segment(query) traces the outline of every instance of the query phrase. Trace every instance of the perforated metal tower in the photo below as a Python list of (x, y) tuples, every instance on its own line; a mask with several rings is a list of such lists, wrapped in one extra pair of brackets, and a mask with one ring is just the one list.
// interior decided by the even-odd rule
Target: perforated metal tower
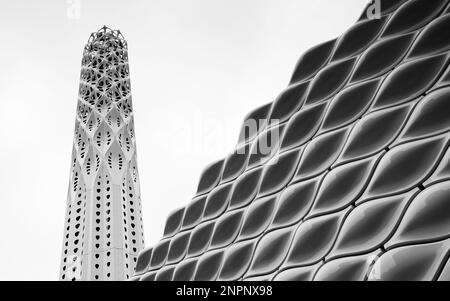
[(138, 171), (136, 159), (136, 149), (128, 61), (127, 44), (120, 32), (104, 27), (96, 33), (92, 33), (84, 49), (82, 62), (71, 166), (60, 273), (60, 280), (125, 280), (133, 274), (137, 255), (144, 244)]

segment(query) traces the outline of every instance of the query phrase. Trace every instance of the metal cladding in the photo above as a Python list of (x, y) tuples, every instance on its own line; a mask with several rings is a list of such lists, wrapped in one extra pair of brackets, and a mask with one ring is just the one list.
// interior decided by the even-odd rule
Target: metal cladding
[[(340, 37), (311, 48), (299, 60), (289, 85), (274, 102), (262, 106), (247, 115), (236, 150), (223, 159), (208, 166), (201, 177), (196, 196), (183, 208), (177, 209), (168, 217), (163, 237), (156, 245), (141, 252), (133, 280), (437, 280), (450, 280), (450, 114), (450, 8), (447, 0), (374, 0), (367, 8), (359, 20)], [(280, 137), (264, 152), (253, 151), (274, 132)], [(256, 126), (249, 126), (251, 120), (266, 120)]]

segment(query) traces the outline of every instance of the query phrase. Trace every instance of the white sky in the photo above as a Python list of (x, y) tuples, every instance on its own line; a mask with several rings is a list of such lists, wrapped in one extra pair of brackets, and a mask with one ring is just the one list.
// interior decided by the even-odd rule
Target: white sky
[(340, 35), (356, 21), (367, 1), (359, 0), (145, 0), (112, 1), (72, 0), (80, 3), (79, 18), (69, 10), (70, 0), (22, 1), (0, 1), (0, 121), (0, 159), (0, 280), (57, 280), (59, 270), (65, 209), (82, 49), (90, 34), (104, 25), (121, 30), (128, 42), (131, 78), (146, 245), (152, 245), (161, 238), (167, 215), (174, 209), (187, 203), (195, 192), (201, 171), (208, 164), (223, 157), (233, 149), (243, 117), (251, 110), (274, 99), (287, 84), (297, 60), (303, 52), (315, 45)]

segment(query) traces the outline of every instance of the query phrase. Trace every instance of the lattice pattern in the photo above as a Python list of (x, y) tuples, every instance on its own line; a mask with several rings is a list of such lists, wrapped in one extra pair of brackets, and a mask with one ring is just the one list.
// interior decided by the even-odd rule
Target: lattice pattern
[[(163, 238), (155, 247), (146, 249), (139, 255), (135, 280), (443, 280), (450, 280), (450, 168), (450, 67), (450, 10), (447, 0), (381, 0), (381, 19), (367, 19), (364, 13), (359, 21), (340, 37), (312, 48), (300, 58), (289, 85), (274, 102), (263, 106), (248, 115), (247, 120), (266, 119), (266, 123), (256, 128), (243, 129), (235, 152), (206, 168), (201, 178), (197, 194), (187, 206), (173, 212), (168, 218)], [(281, 132), (280, 143), (273, 144), (272, 151), (262, 154), (248, 151), (256, 148), (258, 142), (274, 131)], [(272, 119), (280, 120), (279, 124), (271, 124)]]
[(97, 32), (92, 34), (84, 50), (82, 63), (72, 159), (60, 276), (60, 280), (121, 280), (129, 278), (133, 273), (139, 251), (143, 248), (144, 240), (142, 224), (139, 180), (136, 159), (136, 149), (128, 62), (127, 45), (120, 32), (104, 27)]

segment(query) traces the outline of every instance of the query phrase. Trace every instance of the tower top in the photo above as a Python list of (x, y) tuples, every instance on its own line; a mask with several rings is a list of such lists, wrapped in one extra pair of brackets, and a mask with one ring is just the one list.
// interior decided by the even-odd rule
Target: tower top
[(119, 30), (115, 30), (111, 29), (105, 25), (96, 32), (91, 33), (90, 37), (85, 47), (84, 51), (89, 52), (97, 50), (104, 50), (109, 51), (118, 48), (123, 49), (121, 50), (127, 49), (127, 43), (122, 34)]

